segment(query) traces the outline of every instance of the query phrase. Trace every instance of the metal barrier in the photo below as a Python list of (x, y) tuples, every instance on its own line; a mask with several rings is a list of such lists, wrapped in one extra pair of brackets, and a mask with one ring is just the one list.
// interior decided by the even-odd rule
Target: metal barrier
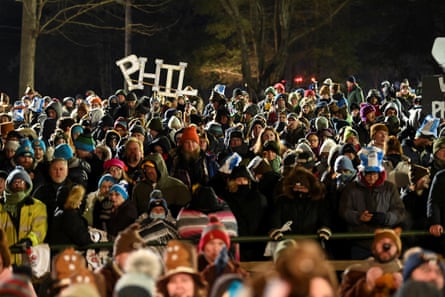
[[(371, 239), (374, 237), (374, 233), (333, 233), (329, 240), (350, 239)], [(231, 241), (237, 243), (267, 242), (272, 240), (267, 236), (245, 236), (241, 237), (235, 237), (231, 238)], [(79, 250), (96, 249), (112, 249), (114, 242), (102, 242), (100, 243), (95, 243), (84, 246), (75, 246), (75, 248)], [(421, 236), (431, 236), (428, 231), (406, 231), (401, 233), (402, 238), (406, 237)], [(317, 239), (319, 236), (310, 234), (308, 235), (287, 235), (282, 239), (293, 239), (297, 240), (306, 239)], [(52, 251), (59, 251), (73, 245), (52, 245), (50, 247)], [(23, 251), (19, 248), (11, 248), (11, 252), (16, 253), (22, 253)], [(159, 243), (154, 242), (149, 245), (159, 245)]]

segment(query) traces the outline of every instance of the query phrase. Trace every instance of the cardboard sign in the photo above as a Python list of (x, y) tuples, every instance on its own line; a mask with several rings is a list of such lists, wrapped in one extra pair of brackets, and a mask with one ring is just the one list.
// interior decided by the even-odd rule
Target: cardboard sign
[[(187, 63), (181, 61), (178, 65), (164, 64), (163, 59), (155, 59), (156, 68), (154, 73), (145, 73), (145, 67), (148, 59), (144, 57), (138, 57), (135, 55), (130, 55), (117, 61), (116, 60), (116, 65), (120, 68), (126, 82), (130, 91), (136, 89), (143, 90), (145, 85), (151, 85), (153, 92), (157, 92), (159, 95), (167, 97), (174, 97), (182, 95), (196, 96), (198, 92), (196, 89), (188, 90), (183, 90), (183, 83), (186, 66), (187, 68)], [(177, 77), (177, 83), (175, 88), (172, 87), (175, 74)], [(165, 78), (164, 84), (161, 84), (161, 78)], [(137, 79), (132, 79), (131, 76), (135, 76), (137, 73)], [(152, 83), (149, 83), (144, 79), (152, 81)]]

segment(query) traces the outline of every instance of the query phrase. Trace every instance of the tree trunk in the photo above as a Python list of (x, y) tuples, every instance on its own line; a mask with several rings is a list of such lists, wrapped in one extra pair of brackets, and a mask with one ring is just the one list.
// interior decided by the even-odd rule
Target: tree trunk
[(34, 89), (36, 44), (38, 35), (37, 28), (38, 22), (36, 12), (37, 5), (36, 0), (22, 0), (22, 27), (21, 38), (20, 61), (19, 88), (18, 93), (19, 95), (23, 94), (27, 86), (29, 86)]

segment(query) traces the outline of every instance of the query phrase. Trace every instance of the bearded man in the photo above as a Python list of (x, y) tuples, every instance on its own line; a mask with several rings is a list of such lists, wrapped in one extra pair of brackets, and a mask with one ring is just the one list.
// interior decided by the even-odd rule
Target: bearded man
[(199, 137), (195, 126), (190, 126), (183, 129), (183, 133), (180, 141), (181, 145), (177, 149), (177, 153), (173, 160), (173, 162), (170, 175), (184, 182), (191, 191), (193, 186), (199, 184), (206, 185), (210, 179), (218, 170), (218, 163), (205, 154), (205, 152), (200, 150)]

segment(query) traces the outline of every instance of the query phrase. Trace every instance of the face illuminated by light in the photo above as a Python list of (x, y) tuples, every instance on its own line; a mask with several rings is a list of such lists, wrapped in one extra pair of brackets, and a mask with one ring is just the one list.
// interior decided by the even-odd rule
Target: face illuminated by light
[(203, 249), (203, 253), (205, 258), (208, 262), (209, 263), (214, 263), (214, 262), (219, 255), (221, 251), (225, 245), (224, 241), (218, 238), (216, 238), (211, 240), (206, 243)]
[(184, 273), (178, 273), (173, 275), (172, 275), (169, 280), (166, 287), (167, 287), (168, 296), (173, 297), (192, 297), (196, 295), (194, 293), (195, 289), (195, 284), (193, 278), (190, 274)]
[(109, 193), (110, 200), (111, 200), (113, 204), (113, 208), (115, 209), (117, 208), (125, 202), (125, 200), (118, 192), (114, 191)]
[(49, 173), (51, 180), (57, 184), (64, 182), (68, 175), (68, 166), (67, 161), (63, 160), (56, 160), (51, 163), (49, 170)]

